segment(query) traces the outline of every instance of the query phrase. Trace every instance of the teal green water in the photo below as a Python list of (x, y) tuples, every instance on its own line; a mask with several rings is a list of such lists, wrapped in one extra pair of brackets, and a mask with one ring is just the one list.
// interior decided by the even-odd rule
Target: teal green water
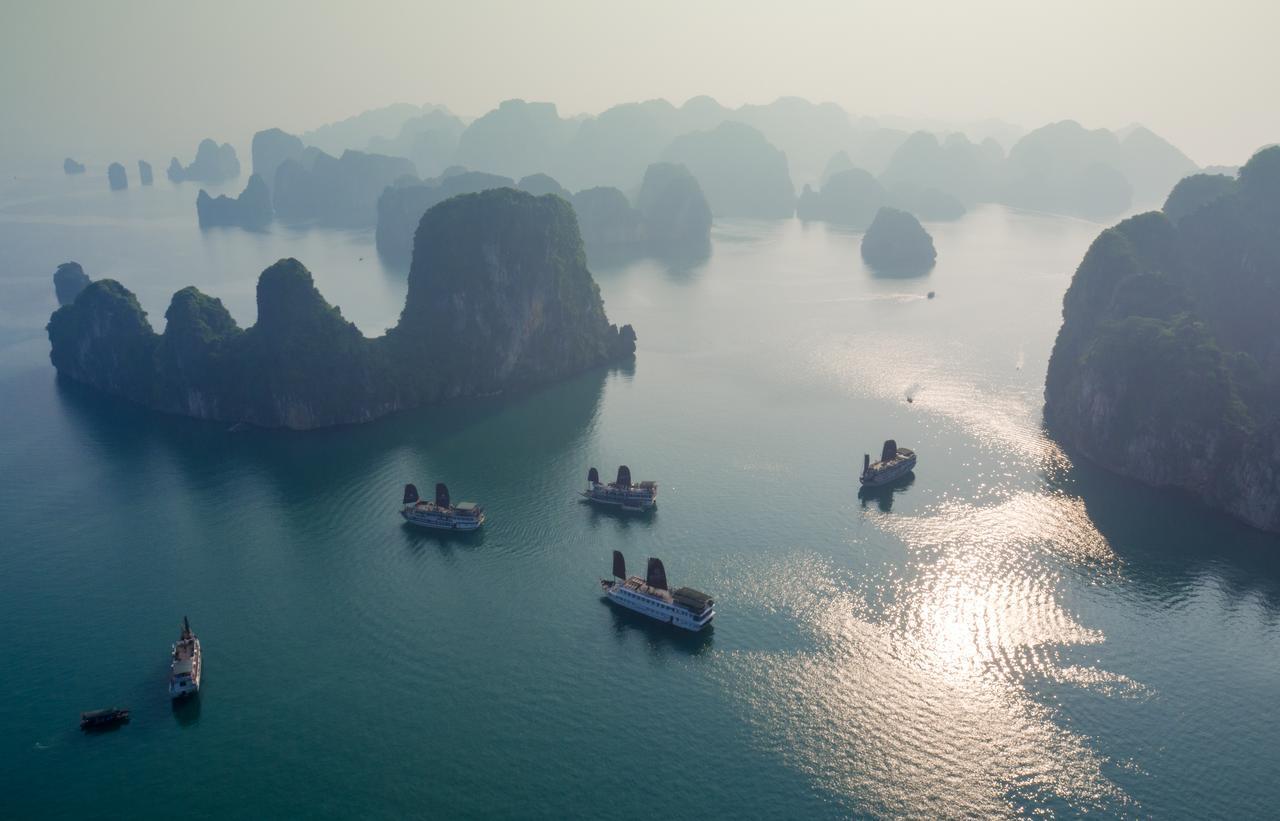
[[(397, 319), (405, 276), (377, 263), (370, 233), (197, 231), (192, 189), (160, 184), (111, 196), (96, 179), (6, 183), (0, 218), (0, 817), (653, 817), (993, 816), (1044, 813), (1200, 818), (1272, 816), (1279, 802), (1280, 540), (1071, 461), (1040, 430), (1040, 390), (1065, 286), (1098, 225), (989, 207), (933, 230), (941, 262), (927, 277), (876, 278), (858, 260), (858, 236), (791, 221), (718, 223), (710, 260), (681, 268), (646, 262), (595, 271), (613, 321), (635, 323), (640, 339), (635, 368), (591, 373), (529, 395), (428, 409), (361, 427), (305, 433), (247, 431), (151, 414), (55, 380), (44, 336), (56, 263), (76, 258), (93, 277), (118, 276), (159, 322), (170, 293), (190, 283), (222, 298), (243, 325), (253, 321), (256, 274), (281, 255), (302, 258), (328, 298), (371, 335)], [(719, 614), (710, 634), (689, 637), (610, 608), (597, 591), (616, 548), (636, 567), (650, 554), (664, 559), (671, 579), (715, 594)], [(440, 481), (490, 511), (485, 531), (467, 539), (408, 530), (396, 513), (402, 484)], [(608, 515), (574, 501), (589, 465), (610, 474), (621, 461), (661, 484), (659, 510), (650, 519)], [(887, 497), (858, 499), (860, 457), (891, 435), (921, 454), (914, 482)], [(165, 696), (167, 653), (186, 614), (203, 640), (206, 669), (199, 699), (175, 710)], [(133, 708), (131, 725), (88, 737), (75, 728), (79, 710), (115, 704)]]

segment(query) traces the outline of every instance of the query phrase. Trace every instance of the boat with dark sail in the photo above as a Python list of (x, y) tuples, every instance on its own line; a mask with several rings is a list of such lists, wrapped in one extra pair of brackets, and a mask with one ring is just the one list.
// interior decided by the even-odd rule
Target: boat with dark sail
[(117, 726), (130, 721), (130, 710), (113, 707), (83, 712), (80, 715), (80, 729), (87, 730), (104, 729)]
[(188, 619), (184, 616), (180, 639), (173, 645), (169, 683), (169, 693), (171, 698), (178, 699), (198, 693), (201, 685), (202, 665), (202, 654), (200, 642), (190, 628)]
[(444, 483), (437, 483), (435, 489), (435, 501), (420, 499), (416, 485), (410, 484), (405, 485), (401, 514), (406, 521), (414, 525), (427, 528), (463, 531), (476, 530), (485, 523), (485, 512), (477, 503), (469, 502), (451, 503), (448, 489)]
[(912, 449), (898, 447), (894, 439), (884, 441), (880, 461), (871, 462), (869, 454), (864, 454), (864, 468), (860, 476), (860, 481), (863, 485), (878, 486), (889, 484), (905, 476), (913, 471), (917, 461), (916, 453)]
[(713, 597), (692, 588), (684, 587), (669, 590), (664, 565), (660, 559), (648, 558), (646, 577), (627, 576), (623, 554), (615, 549), (613, 553), (613, 578), (599, 581), (604, 595), (614, 603), (659, 621), (693, 632), (701, 631), (710, 624), (715, 615)]
[(589, 469), (586, 489), (579, 494), (584, 498), (594, 503), (619, 507), (625, 510), (640, 511), (652, 510), (656, 505), (658, 486), (656, 482), (650, 481), (632, 482), (630, 470), (625, 464), (618, 468), (616, 481), (611, 483), (601, 483), (598, 471), (593, 466)]

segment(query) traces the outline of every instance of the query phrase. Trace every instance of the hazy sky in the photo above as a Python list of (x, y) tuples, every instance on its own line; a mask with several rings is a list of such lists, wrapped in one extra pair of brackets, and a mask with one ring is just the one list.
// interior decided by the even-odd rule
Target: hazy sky
[(913, 116), (961, 123), (996, 116), (1029, 128), (1070, 117), (1090, 127), (1121, 127), (1137, 120), (1164, 135), (1201, 163), (1239, 163), (1260, 145), (1280, 140), (1276, 86), (1280, 73), (1280, 4), (1263, 0), (1137, 0), (966, 0), (852, 2), (647, 0), (643, 2), (491, 2), (204, 2), (76, 2), (0, 0), (0, 161), (7, 165), (70, 154), (94, 160), (148, 158), (161, 165), (174, 153), (188, 161), (202, 135), (234, 142), (247, 162), (248, 138), (258, 129), (276, 125), (295, 132), (391, 102), (442, 102), (461, 115), (476, 116), (507, 97), (554, 101), (563, 114), (598, 111), (614, 103), (664, 97), (677, 103), (705, 93), (730, 106), (794, 95), (840, 103), (853, 114)]

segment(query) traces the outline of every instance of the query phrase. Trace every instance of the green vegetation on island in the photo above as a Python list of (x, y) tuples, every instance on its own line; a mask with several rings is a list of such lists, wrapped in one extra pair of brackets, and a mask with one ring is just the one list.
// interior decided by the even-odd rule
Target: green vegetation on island
[(1179, 181), (1170, 192), (1164, 203), (1162, 210), (1167, 217), (1176, 223), (1202, 206), (1236, 189), (1237, 181), (1233, 176), (1203, 173), (1189, 176)]
[(1280, 530), (1280, 381), (1280, 337), (1274, 331), (1280, 311), (1280, 167), (1280, 147), (1261, 150), (1241, 169), (1239, 180), (1203, 175), (1186, 179), (1169, 196), (1166, 213), (1150, 212), (1124, 221), (1098, 236), (1080, 265), (1064, 298), (1063, 321), (1046, 374), (1045, 415), (1050, 432), (1070, 450), (1117, 472), (1153, 485), (1179, 488), (1262, 529)]
[(573, 210), (562, 198), (501, 189), (453, 198), (430, 209), (420, 221), (405, 307), (398, 325), (380, 338), (368, 339), (320, 295), (307, 269), (295, 259), (281, 260), (263, 272), (257, 286), (258, 321), (241, 330), (220, 301), (189, 286), (173, 295), (163, 333), (155, 334), (135, 296), (115, 280), (100, 280), (85, 287), (72, 303), (55, 311), (48, 324), (52, 363), (63, 376), (163, 412), (271, 427), (310, 428), (367, 421), (389, 413), (456, 397), (485, 395), (539, 384), (634, 355), (636, 336), (629, 325), (620, 329), (608, 323), (599, 291), (588, 270)]

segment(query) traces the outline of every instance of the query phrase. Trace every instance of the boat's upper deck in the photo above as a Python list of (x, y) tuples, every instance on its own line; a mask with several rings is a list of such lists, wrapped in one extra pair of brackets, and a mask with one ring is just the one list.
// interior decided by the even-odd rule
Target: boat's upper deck
[(893, 459), (883, 460), (871, 463), (867, 469), (873, 472), (880, 470), (890, 469), (915, 458), (915, 451), (905, 448), (899, 448)]
[(715, 603), (711, 596), (695, 589), (686, 587), (681, 587), (672, 592), (672, 596), (675, 603), (688, 609), (695, 613), (701, 613), (710, 608)]
[(600, 492), (626, 494), (635, 494), (647, 496), (656, 495), (658, 484), (653, 481), (643, 481), (627, 485), (614, 482), (606, 484), (597, 484), (592, 487), (593, 491)]
[(438, 505), (433, 501), (421, 500), (410, 505), (406, 505), (406, 510), (412, 510), (419, 513), (462, 518), (477, 518), (484, 514), (481, 506), (473, 502), (459, 502), (458, 504), (446, 507)]
[(175, 662), (193, 659), (198, 647), (197, 639), (184, 639), (175, 643), (173, 651), (173, 658)]
[(679, 606), (691, 612), (696, 615), (704, 612), (715, 603), (713, 599), (706, 594), (691, 588), (684, 587), (678, 588), (674, 591), (653, 587), (647, 584), (644, 579), (637, 576), (630, 576), (622, 585), (632, 591), (658, 600), (664, 603)]

